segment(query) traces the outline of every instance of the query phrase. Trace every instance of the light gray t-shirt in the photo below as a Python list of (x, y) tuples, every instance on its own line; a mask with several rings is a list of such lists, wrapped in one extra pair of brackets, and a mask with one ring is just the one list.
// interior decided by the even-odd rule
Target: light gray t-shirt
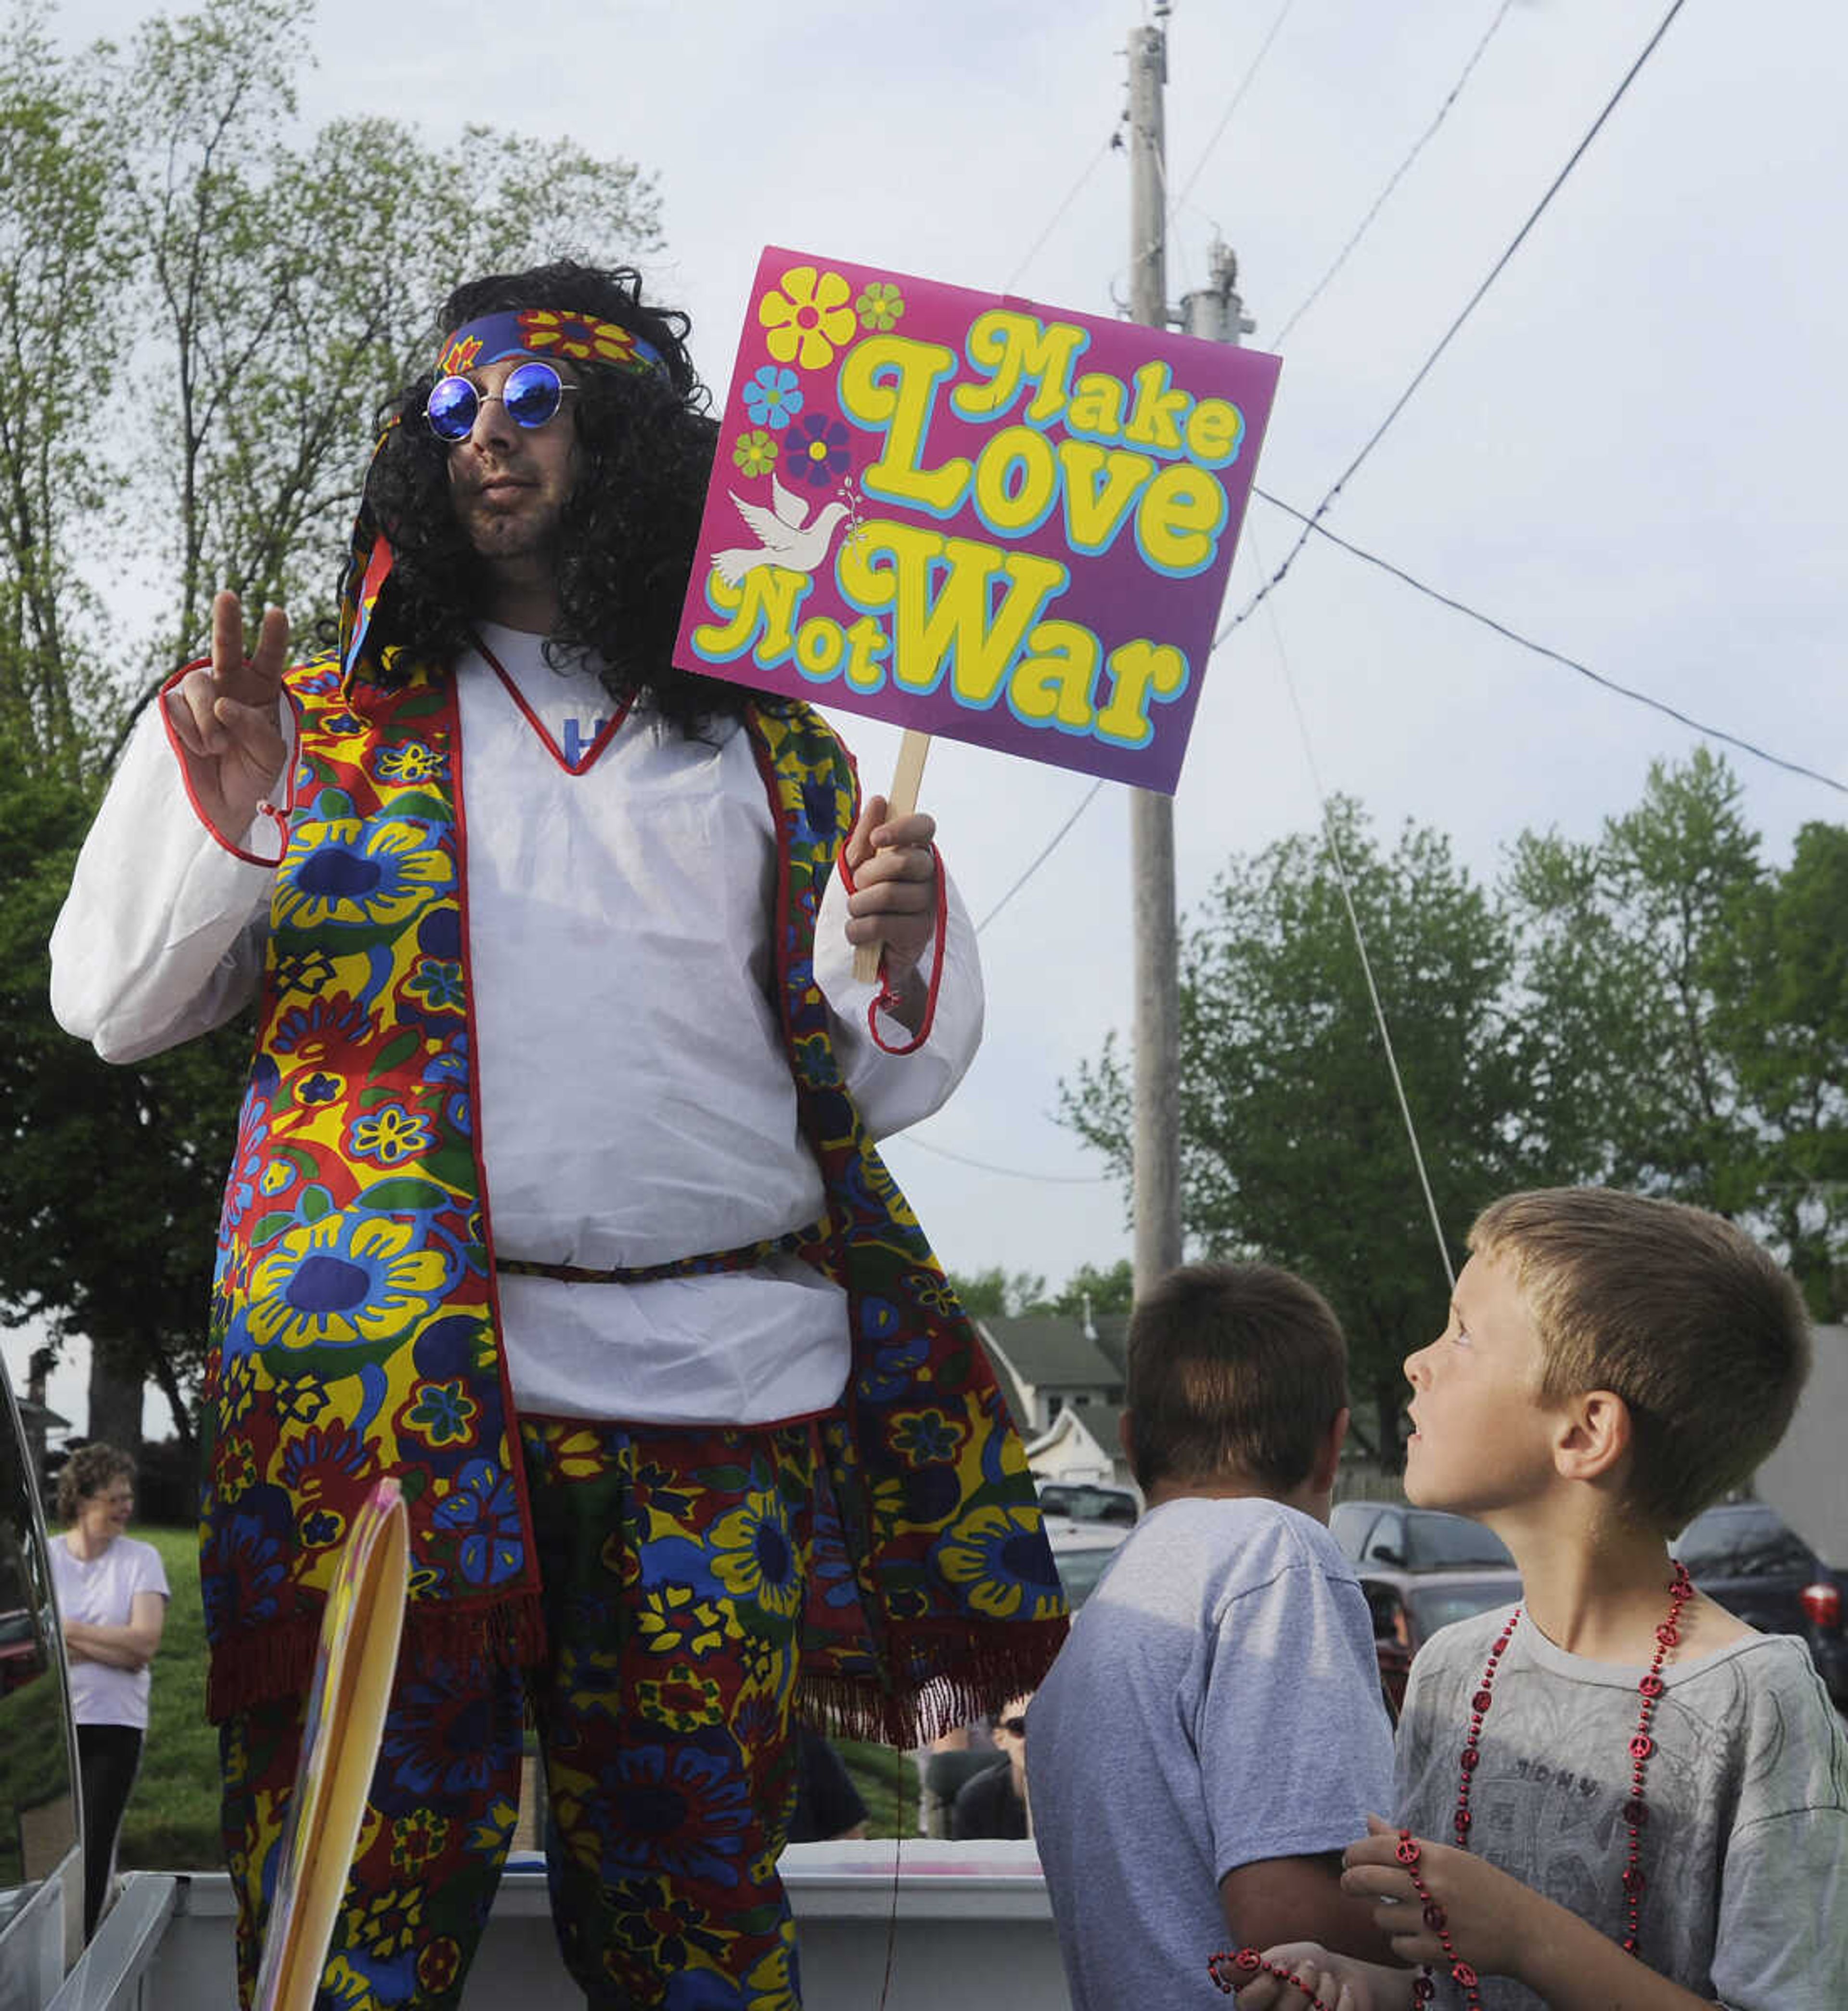
[(1380, 1691), (1370, 1611), (1349, 1564), (1324, 1526), (1269, 1499), (1183, 1499), (1157, 1507), (1133, 1529), (1078, 1615), (1066, 1646), (1029, 1707), (1026, 1739), (1030, 1809), (1075, 2011), (1137, 2011), (1217, 1999), (1207, 1972), (1210, 1956), (1238, 1942), (1222, 1911), (1217, 1885), (1227, 1871), (1259, 1860), (1337, 1851), (1365, 1833), (1367, 1811), (1383, 1812), (1391, 1791), (1391, 1736)]
[[(1848, 2004), (1848, 1738), (1799, 1639), (1754, 1635), (1709, 1654), (1666, 1663), (1646, 1781), (1640, 1958), (1697, 1995), (1740, 2011), (1842, 2011)], [(1555, 1647), (1524, 1615), (1496, 1673), (1471, 1798), (1471, 1849), (1619, 1941), (1625, 1932), (1620, 1884), (1629, 1845), (1623, 1816), (1644, 1670), (1591, 1662)], [(1397, 1741), (1399, 1820), (1423, 1837), (1450, 1843), (1470, 1699), (1509, 1610), (1506, 1607), (1442, 1629), (1416, 1657)], [(1531, 2011), (1543, 2001), (1521, 1984), (1484, 1977), (1480, 1987), (1485, 2011)], [(1462, 2002), (1455, 1985), (1441, 1977), (1433, 2011)]]

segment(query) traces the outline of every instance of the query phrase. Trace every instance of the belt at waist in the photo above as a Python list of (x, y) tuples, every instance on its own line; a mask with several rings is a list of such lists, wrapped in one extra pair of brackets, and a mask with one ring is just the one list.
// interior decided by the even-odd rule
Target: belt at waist
[(646, 1266), (601, 1269), (514, 1259), (496, 1261), (496, 1269), (503, 1275), (543, 1277), (571, 1283), (631, 1284), (751, 1269), (763, 1266), (780, 1255), (793, 1255), (806, 1259), (825, 1237), (825, 1223), (815, 1223), (772, 1238), (727, 1251), (702, 1254)]

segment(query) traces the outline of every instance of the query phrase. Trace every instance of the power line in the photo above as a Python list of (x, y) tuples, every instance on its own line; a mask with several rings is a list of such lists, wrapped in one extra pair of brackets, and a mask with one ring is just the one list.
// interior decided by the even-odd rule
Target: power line
[(1002, 285), (1004, 292), (1011, 292), (1089, 181), (1104, 155), (1120, 143), (1116, 129), (1113, 129), (1083, 169), (1044, 229)]
[(1315, 303), (1358, 246), (1400, 182), (1447, 117), (1490, 44), (1514, 5), (1516, 0), (1502, 0), (1500, 7), (1434, 118), (1391, 175), (1331, 265), (1300, 304), (1267, 340), (1267, 346), (1280, 349), (1296, 324)]
[(1253, 81), (1265, 57), (1295, 5), (1295, 0), (1285, 0), (1239, 85), (1235, 88), (1225, 109), (1195, 166), (1178, 194), (1174, 196), (1167, 212), (1170, 226), (1204, 168)]
[(1103, 779), (1099, 778), (1041, 851), (976, 927), (978, 935), (990, 925), (1054, 850), (1103, 786)]
[[(1064, 1176), (1032, 1173), (999, 1166), (933, 1145), (911, 1131), (904, 1134), (905, 1141), (919, 1149), (949, 1160), (1004, 1177), (1048, 1184), (1105, 1184), (1114, 1176)], [(1055, 849), (1103, 788), (1103, 780), (1097, 779), (1039, 853), (976, 927), (978, 935), (990, 924)]]
[(1345, 486), (1374, 450), (1545, 213), (1666, 34), (1686, 0), (1672, 0), (1659, 24), (1525, 222), (1364, 444), (1317, 504), (1285, 558), (1251, 600), (1220, 630), (1214, 640), (1216, 647), (1241, 625), (1284, 578), (1320, 521)]
[(908, 1130), (881, 1148), (888, 1151), (891, 1145), (901, 1142), (954, 1162), (1006, 1177), (1047, 1184), (1108, 1184), (1116, 1176), (1069, 1176), (1032, 1173), (1001, 1166), (934, 1145)]
[(1266, 609), (1286, 690), (1296, 723), (1311, 782), (1318, 801), (1326, 842), (1358, 956), (1415, 1169), (1448, 1285), (1455, 1290), (1455, 1276), (1387, 1016), (1376, 981), (1372, 960), (1354, 898), (1351, 881), (1328, 797), (1323, 784), (1281, 635), (1274, 603)]
[(1507, 640), (1571, 670), (1601, 688), (1665, 716), (1707, 739), (1727, 745), (1777, 768), (1818, 783), (1839, 793), (1848, 794), (1848, 784), (1768, 750), (1737, 735), (1711, 725), (1647, 693), (1609, 677), (1421, 581), (1398, 565), (1342, 538), (1298, 509), (1262, 489), (1255, 487), (1253, 493), (1302, 525), (1314, 533), (1356, 557), (1380, 569), (1430, 600), (1483, 625)]

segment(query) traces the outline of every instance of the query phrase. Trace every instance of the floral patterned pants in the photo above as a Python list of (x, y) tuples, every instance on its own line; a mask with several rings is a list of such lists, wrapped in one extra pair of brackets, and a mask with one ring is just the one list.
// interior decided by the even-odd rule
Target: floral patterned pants
[[(516, 1824), (524, 1715), (531, 1708), (543, 1752), (552, 1820), (546, 1843), (555, 1923), (565, 1963), (595, 2011), (798, 2011), (794, 1927), (776, 1867), (796, 1788), (790, 1710), (813, 1539), (816, 1427), (673, 1429), (525, 1418), (521, 1430), (546, 1607), (549, 1659), (534, 1671), (399, 1668), (352, 1873), (316, 2000), (316, 2011), (383, 2011), (456, 2006)], [(249, 2006), (298, 1752), (303, 1706), (283, 1702), (240, 1713), (222, 1727), (225, 1848), (238, 1898), (240, 2001)]]

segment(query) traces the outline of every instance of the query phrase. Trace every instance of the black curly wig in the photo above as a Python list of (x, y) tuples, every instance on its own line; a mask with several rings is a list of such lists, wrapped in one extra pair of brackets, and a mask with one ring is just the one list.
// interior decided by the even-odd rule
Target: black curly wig
[[(534, 308), (572, 311), (618, 324), (643, 338), (662, 355), (667, 375), (582, 366), (570, 418), (577, 429), (578, 472), (560, 520), (557, 621), (546, 646), (549, 659), (586, 649), (603, 660), (603, 683), (618, 703), (645, 696), (667, 720), (690, 735), (710, 718), (739, 714), (754, 695), (742, 685), (681, 671), (671, 661), (679, 617), (691, 570), (717, 429), (686, 349), (688, 317), (677, 310), (644, 305), (637, 272), (589, 267), (567, 260), (465, 283), (449, 296), (439, 314), (439, 338), (485, 315)], [(447, 448), (423, 422), (424, 405), (437, 376), (428, 371), (388, 400), (382, 418), (396, 418), (367, 478), (366, 500), (392, 543), (395, 558), (368, 631), (368, 655), (401, 645), (412, 661), (450, 663), (470, 648), (485, 582), (480, 561), (457, 519), (450, 500)]]

